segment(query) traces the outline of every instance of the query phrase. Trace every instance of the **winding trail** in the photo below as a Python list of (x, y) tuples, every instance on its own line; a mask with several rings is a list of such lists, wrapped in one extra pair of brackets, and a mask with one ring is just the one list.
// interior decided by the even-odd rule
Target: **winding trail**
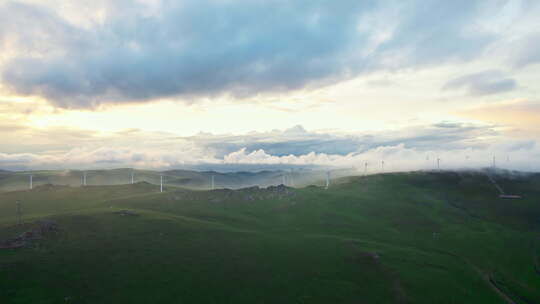
[(539, 249), (540, 249), (537, 244), (538, 244), (538, 241), (540, 241), (540, 237), (535, 240), (533, 240), (533, 244), (532, 248), (533, 252), (533, 263), (536, 274), (540, 276), (540, 262), (538, 256)]
[(502, 300), (508, 304), (519, 304), (516, 302), (498, 286), (496, 281), (491, 274), (487, 273), (477, 266), (468, 260), (468, 259), (454, 253), (436, 249), (430, 250), (422, 249), (414, 247), (408, 246), (399, 246), (387, 244), (381, 242), (373, 241), (368, 241), (360, 239), (343, 237), (333, 235), (319, 234), (315, 234), (306, 236), (310, 237), (316, 237), (331, 238), (343, 240), (348, 241), (356, 241), (377, 246), (411, 250), (423, 253), (423, 254), (436, 253), (449, 256), (460, 261), (468, 266), (476, 272), (484, 281)]
[(460, 260), (476, 271), (484, 281), (489, 285), (491, 289), (501, 297), (506, 303), (511, 304), (518, 304), (514, 300), (499, 287), (496, 281), (491, 274), (487, 273), (477, 266), (468, 260), (468, 259), (453, 253), (440, 250), (434, 250), (434, 252), (439, 252), (439, 253), (448, 255)]
[(486, 175), (492, 184), (496, 187), (499, 192), (499, 194), (503, 195), (505, 194), (503, 189), (501, 188), (503, 187), (500, 187), (489, 173), (486, 173)]

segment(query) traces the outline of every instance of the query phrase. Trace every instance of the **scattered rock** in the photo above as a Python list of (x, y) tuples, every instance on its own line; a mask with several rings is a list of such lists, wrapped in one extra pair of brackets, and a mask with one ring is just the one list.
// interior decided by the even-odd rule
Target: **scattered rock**
[(18, 236), (4, 241), (0, 241), (0, 249), (14, 249), (18, 248), (27, 247), (31, 245), (32, 241), (38, 240), (43, 238), (51, 234), (58, 232), (58, 226), (56, 222), (51, 220), (39, 220), (32, 224), (32, 229), (22, 233)]

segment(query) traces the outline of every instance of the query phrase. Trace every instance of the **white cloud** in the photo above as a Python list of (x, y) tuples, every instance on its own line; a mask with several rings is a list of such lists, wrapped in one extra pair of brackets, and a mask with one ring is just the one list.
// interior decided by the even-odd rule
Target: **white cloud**
[[(10, 1), (0, 7), (0, 45), (7, 54), (2, 65), (2, 84), (16, 94), (41, 96), (57, 107), (72, 108), (91, 108), (106, 103), (142, 102), (171, 96), (194, 100), (200, 97), (233, 96), (239, 99), (260, 94), (272, 94), (318, 88), (377, 71), (389, 71), (438, 66), (445, 63), (462, 63), (480, 59), (487, 48), (498, 41), (507, 40), (508, 33), (496, 26), (492, 13), (506, 1), (409, 1), (405, 2), (333, 1), (277, 1), (271, 2), (233, 1), (123, 1), (72, 1), (65, 3), (26, 0)], [(498, 18), (503, 25), (510, 19), (516, 23), (533, 8), (506, 6)]]
[[(158, 169), (185, 168), (208, 168), (233, 170), (250, 166), (260, 168), (315, 167), (357, 168), (362, 171), (367, 161), (369, 172), (380, 172), (383, 160), (387, 171), (403, 171), (435, 168), (438, 157), (443, 169), (479, 168), (491, 165), (494, 156), (499, 166), (514, 169), (540, 171), (540, 147), (533, 141), (499, 138), (498, 140), (469, 146), (459, 145), (445, 147), (438, 141), (446, 135), (439, 136), (424, 134), (418, 138), (398, 137), (394, 134), (392, 140), (372, 141), (370, 145), (362, 146), (351, 152), (345, 153), (330, 153), (310, 151), (298, 152), (297, 141), (285, 138), (281, 143), (283, 149), (290, 145), (290, 150), (298, 153), (272, 154), (263, 148), (251, 149), (246, 146), (257, 146), (256, 141), (260, 139), (261, 134), (254, 133), (242, 136), (245, 147), (235, 146), (221, 155), (212, 148), (216, 141), (211, 145), (203, 138), (190, 138), (190, 142), (181, 139), (181, 143), (171, 143), (167, 137), (161, 144), (158, 139), (154, 146), (137, 146), (134, 142), (124, 146), (89, 146), (70, 149), (64, 152), (21, 153), (0, 153), (0, 168), (9, 169), (60, 169), (130, 167)], [(442, 123), (432, 129), (433, 134), (448, 129), (468, 140), (472, 140), (476, 133), (458, 124)], [(304, 132), (323, 142), (329, 138), (340, 138), (338, 135)], [(286, 130), (282, 132), (274, 131), (272, 138), (276, 140), (289, 133), (294, 135), (299, 133)], [(358, 144), (355, 137), (346, 137), (350, 142), (340, 139), (339, 143), (344, 145), (348, 144), (354, 147)], [(378, 134), (382, 137), (390, 138), (388, 134)]]

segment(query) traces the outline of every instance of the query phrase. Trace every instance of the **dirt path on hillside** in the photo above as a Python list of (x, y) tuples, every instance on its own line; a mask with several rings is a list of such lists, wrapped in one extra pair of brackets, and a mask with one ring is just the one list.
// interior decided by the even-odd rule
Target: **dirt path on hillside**
[(505, 194), (503, 188), (499, 186), (492, 176), (488, 173), (486, 173), (487, 176), (490, 182), (496, 187), (499, 192), (500, 195)]
[(484, 271), (474, 264), (467, 259), (456, 254), (449, 252), (438, 250), (433, 251), (451, 256), (460, 260), (470, 267), (475, 270), (485, 282), (489, 285), (491, 289), (503, 299), (506, 303), (511, 304), (518, 304), (507, 294), (498, 286), (496, 281), (492, 275)]
[[(456, 254), (449, 252), (441, 250), (427, 250), (414, 247), (404, 246), (403, 245), (404, 249), (417, 251), (426, 254), (431, 252), (446, 255), (459, 260), (463, 263), (467, 265), (474, 270), (495, 293), (504, 301), (508, 304), (518, 304), (507, 294), (498, 286), (496, 281), (493, 276), (488, 273), (484, 271), (474, 264), (467, 259)], [(377, 246), (397, 248), (403, 248), (400, 246), (391, 245), (380, 242), (372, 241), (366, 241), (361, 239), (349, 238), (342, 237), (338, 236), (321, 234), (313, 234), (308, 237), (322, 237), (339, 239), (349, 241), (356, 241)]]
[(540, 237), (535, 240), (533, 238), (533, 244), (532, 248), (533, 252), (533, 263), (536, 274), (540, 275), (540, 261), (538, 255), (539, 248), (538, 243), (540, 241)]

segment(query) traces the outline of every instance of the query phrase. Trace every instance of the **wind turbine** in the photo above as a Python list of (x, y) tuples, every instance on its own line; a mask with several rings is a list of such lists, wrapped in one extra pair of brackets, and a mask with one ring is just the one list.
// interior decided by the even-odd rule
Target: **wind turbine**
[(437, 169), (440, 170), (440, 159), (441, 158), (437, 157)]
[(33, 176), (34, 175), (30, 174), (29, 179), (29, 188), (30, 190), (33, 189)]
[(384, 172), (384, 167), (385, 163), (383, 159), (381, 162), (381, 171)]
[(326, 174), (326, 184), (325, 189), (328, 189), (330, 184), (330, 171), (327, 171)]
[(367, 175), (368, 162), (365, 162), (364, 167), (364, 174)]
[(163, 192), (163, 176), (164, 175), (160, 174), (160, 192)]
[(87, 175), (86, 171), (83, 171), (83, 180), (82, 185), (85, 186), (87, 185), (86, 180)]
[(132, 170), (131, 173), (131, 184), (134, 184), (134, 170)]

